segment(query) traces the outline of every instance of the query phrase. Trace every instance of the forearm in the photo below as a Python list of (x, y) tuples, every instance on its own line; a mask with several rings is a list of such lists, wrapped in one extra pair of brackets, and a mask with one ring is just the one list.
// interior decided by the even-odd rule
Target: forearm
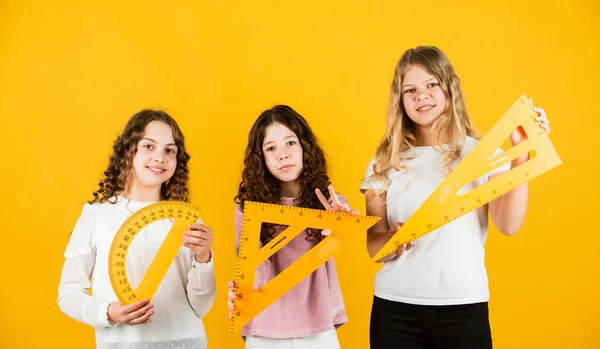
[[(382, 233), (384, 232), (369, 232), (367, 238), (367, 249), (370, 256), (371, 257), (375, 256), (381, 249), (387, 243), (391, 237), (388, 232)], [(395, 258), (397, 254), (391, 253), (376, 261), (378, 263), (386, 262)]]
[(108, 307), (109, 303), (102, 300), (97, 297), (91, 296), (84, 292), (73, 291), (66, 293), (60, 295), (57, 302), (62, 312), (74, 319), (93, 327), (107, 327), (111, 326), (108, 320)]
[(75, 258), (66, 258), (58, 290), (59, 293), (57, 302), (59, 307), (65, 314), (74, 319), (94, 327), (105, 327), (113, 325), (108, 322), (107, 312), (109, 303), (102, 299), (96, 296), (90, 296), (87, 291), (91, 286), (88, 269), (90, 271), (94, 260), (94, 255), (85, 255)]
[[(528, 203), (528, 184), (526, 183), (505, 194), (490, 203), (490, 213), (494, 223), (500, 232), (508, 236), (516, 234), (520, 229), (525, 219)], [(528, 161), (528, 156), (523, 156), (516, 159), (511, 163), (511, 168), (514, 168)], [(490, 180), (494, 177), (502, 174), (498, 173), (491, 177)]]
[[(381, 217), (381, 219), (372, 227), (367, 231), (367, 248), (368, 252), (371, 257), (375, 256), (389, 240), (395, 231), (391, 232), (387, 217), (387, 204), (386, 193), (381, 193), (371, 190), (365, 191), (366, 199), (366, 205), (367, 215)], [(396, 253), (391, 253), (376, 262), (383, 262), (396, 258)]]
[(526, 183), (525, 183), (495, 200), (499, 200), (491, 211), (492, 220), (500, 232), (509, 236), (516, 234), (520, 229), (524, 221), (528, 204), (528, 186)]

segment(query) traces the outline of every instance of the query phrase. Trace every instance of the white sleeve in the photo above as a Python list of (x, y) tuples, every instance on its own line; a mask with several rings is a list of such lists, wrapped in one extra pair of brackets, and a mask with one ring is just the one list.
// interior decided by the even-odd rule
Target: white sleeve
[(214, 266), (213, 262), (214, 258), (214, 253), (211, 249), (211, 255), (210, 260), (206, 263), (198, 263), (192, 255), (192, 265), (190, 271), (188, 272), (187, 293), (188, 300), (197, 317), (201, 318), (208, 313), (212, 306), (216, 297), (216, 281), (214, 271)]
[[(210, 260), (206, 263), (198, 263), (195, 258), (192, 252), (191, 255), (191, 267), (188, 273), (187, 285), (186, 288), (188, 300), (194, 312), (198, 318), (201, 318), (208, 313), (212, 306), (216, 297), (216, 282), (214, 270), (214, 252), (211, 248)], [(204, 224), (201, 218), (196, 222)]]
[(374, 172), (373, 167), (375, 163), (375, 158), (373, 158), (369, 163), (367, 168), (366, 170), (359, 189), (362, 190), (380, 190), (384, 187), (383, 183), (379, 181), (372, 177), (370, 176), (372, 176)]
[(114, 326), (115, 324), (109, 323), (107, 313), (109, 303), (104, 301), (97, 297), (90, 296), (88, 291), (91, 287), (90, 278), (95, 264), (96, 250), (92, 239), (95, 229), (96, 213), (91, 205), (86, 204), (73, 230), (71, 237), (64, 254), (65, 259), (58, 291), (58, 305), (63, 312), (72, 318), (94, 327), (101, 327)]

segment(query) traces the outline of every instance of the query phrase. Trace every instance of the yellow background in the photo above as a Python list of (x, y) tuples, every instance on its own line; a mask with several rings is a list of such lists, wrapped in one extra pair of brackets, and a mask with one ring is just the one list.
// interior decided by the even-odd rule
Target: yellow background
[[(3, 1), (0, 5), (0, 186), (2, 234), (0, 253), (2, 283), (0, 302), (0, 348), (93, 348), (93, 329), (62, 315), (56, 304), (57, 290), (68, 235), (105, 168), (112, 143), (132, 113), (147, 107), (166, 109), (180, 122), (191, 153), (192, 201), (204, 209), (204, 220), (214, 228), (218, 298), (205, 320), (211, 348), (243, 348), (241, 338), (227, 335), (226, 283), (234, 274), (233, 198), (236, 193), (248, 130), (261, 111), (277, 103), (290, 104), (308, 119), (328, 153), (334, 186), (364, 213), (364, 201), (357, 188), (385, 128), (384, 116), (389, 86), (396, 61), (405, 49), (421, 44), (436, 45), (447, 53), (461, 78), (471, 119), (483, 134), (524, 91), (548, 112), (552, 128), (552, 139), (565, 165), (535, 180), (530, 187), (530, 208), (525, 225), (517, 236), (508, 239), (491, 227), (486, 256), (491, 288), (491, 325), (496, 348), (599, 348), (598, 256), (597, 199), (598, 148), (599, 8), (597, 1), (509, 1), (494, 4), (475, 1), (286, 1), (161, 2)], [(365, 250), (346, 250), (336, 259), (350, 322), (338, 331), (343, 348), (368, 348), (368, 324), (375, 266), (368, 266)]]

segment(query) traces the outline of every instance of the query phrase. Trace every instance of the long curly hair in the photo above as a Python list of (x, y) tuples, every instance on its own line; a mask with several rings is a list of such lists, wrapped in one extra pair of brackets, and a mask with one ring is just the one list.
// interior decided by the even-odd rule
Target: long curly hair
[(403, 160), (414, 158), (414, 148), (416, 144), (415, 124), (407, 115), (402, 102), (402, 81), (407, 71), (414, 65), (419, 66), (438, 79), (446, 100), (446, 108), (438, 119), (433, 123), (433, 129), (437, 132), (439, 145), (445, 140), (450, 140), (449, 148), (440, 150), (443, 154), (441, 167), (444, 173), (449, 173), (452, 163), (459, 159), (466, 136), (477, 138), (477, 133), (472, 125), (467, 112), (463, 95), (460, 85), (460, 81), (451, 63), (442, 50), (433, 46), (420, 46), (407, 50), (402, 56), (396, 66), (391, 86), (387, 114), (387, 125), (386, 132), (376, 152), (372, 178), (384, 183), (384, 188), (388, 187), (390, 182), (386, 172), (392, 168), (397, 171), (406, 171), (411, 170), (406, 166), (401, 164)]
[(127, 123), (121, 135), (117, 137), (113, 145), (113, 151), (109, 159), (108, 167), (99, 183), (99, 189), (93, 193), (94, 198), (88, 203), (104, 203), (110, 199), (127, 191), (131, 185), (130, 181), (133, 159), (137, 151), (138, 144), (143, 137), (147, 125), (153, 121), (160, 121), (168, 124), (171, 128), (177, 149), (177, 165), (172, 177), (161, 186), (161, 195), (164, 200), (171, 200), (188, 202), (189, 198), (188, 184), (189, 172), (187, 164), (190, 159), (189, 155), (185, 150), (185, 144), (184, 137), (176, 121), (164, 111), (145, 109), (133, 115)]
[[(245, 152), (244, 165), (241, 182), (239, 186), (238, 193), (234, 200), (243, 209), (245, 200), (268, 203), (279, 204), (281, 197), (280, 182), (269, 171), (266, 164), (262, 148), (266, 130), (271, 124), (280, 123), (293, 131), (298, 138), (303, 151), (303, 170), (299, 178), (301, 185), (299, 195), (294, 201), (299, 207), (322, 209), (322, 205), (314, 192), (316, 188), (320, 189), (325, 196), (330, 196), (327, 188), (330, 183), (325, 155), (317, 139), (308, 123), (298, 112), (286, 105), (277, 105), (262, 112), (252, 127), (248, 137), (248, 144)], [(273, 239), (278, 229), (276, 225), (270, 224), (263, 224), (260, 240), (264, 245)], [(313, 229), (308, 229), (306, 240), (318, 242), (322, 240), (321, 230)]]

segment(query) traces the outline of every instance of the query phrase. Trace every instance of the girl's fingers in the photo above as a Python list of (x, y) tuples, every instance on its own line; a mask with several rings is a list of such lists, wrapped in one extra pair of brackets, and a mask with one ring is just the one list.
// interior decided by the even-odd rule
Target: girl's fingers
[(229, 299), (232, 300), (236, 299), (237, 297), (237, 296), (233, 290), (231, 288), (228, 292)]
[(315, 192), (320, 201), (326, 210), (331, 210), (332, 208), (332, 207), (328, 201), (324, 196), (318, 187), (316, 190), (315, 188)]
[(534, 107), (534, 109), (540, 116), (545, 117), (546, 117), (547, 114), (546, 113), (543, 108)]
[(237, 297), (237, 296), (234, 291), (235, 282), (231, 281), (229, 281), (228, 284), (228, 297), (229, 295), (228, 303), (230, 310), (233, 310), (234, 308), (233, 299), (234, 301)]
[(153, 313), (153, 311), (151, 310), (153, 307), (153, 305), (151, 304), (146, 305), (146, 306), (139, 309), (128, 314), (127, 313), (127, 318), (130, 320), (139, 318), (149, 313)]
[(186, 243), (190, 245), (199, 246), (203, 247), (206, 246), (210, 246), (211, 241), (212, 240), (208, 238), (188, 237), (184, 236), (183, 238), (184, 244)]
[(331, 235), (331, 230), (327, 229), (325, 229), (321, 231), (321, 233), (323, 236), (327, 236)]
[(341, 205), (341, 204), (337, 195), (332, 185), (329, 185), (328, 188), (332, 202), (332, 206), (336, 207), (340, 207)]
[(184, 240), (184, 244), (185, 244), (189, 245), (187, 247), (193, 248), (194, 247), (200, 245), (201, 240), (197, 238), (184, 237), (183, 240)]
[(410, 242), (402, 244), (396, 251), (396, 255), (400, 256), (400, 255), (414, 247), (417, 244), (413, 241), (410, 241)]
[(149, 300), (145, 299), (128, 305), (123, 308), (122, 309), (122, 310), (124, 313), (126, 315), (137, 310), (146, 306), (150, 305), (150, 304)]
[(396, 251), (396, 255), (399, 256), (403, 254), (406, 250), (407, 244), (405, 243), (401, 245)]
[(137, 318), (132, 320), (134, 326), (135, 325), (139, 325), (148, 323), (151, 321), (150, 318), (154, 313), (154, 311), (150, 311), (139, 317)]
[(211, 239), (212, 235), (212, 234), (208, 232), (194, 231), (184, 231), (184, 237), (189, 237), (198, 238), (200, 239), (207, 240)]
[(389, 233), (394, 234), (401, 228), (403, 224), (401, 223), (396, 223), (390, 227), (390, 229)]
[(546, 123), (541, 122), (541, 123), (538, 125), (546, 131), (546, 133), (550, 133), (550, 126)]
[(198, 231), (207, 232), (211, 232), (212, 230), (211, 228), (203, 224), (197, 223), (191, 223), (193, 224), (189, 224), (188, 227), (191, 231)]
[(184, 237), (183, 240), (188, 243), (193, 245), (197, 245), (200, 246), (204, 245), (207, 240), (196, 237)]

